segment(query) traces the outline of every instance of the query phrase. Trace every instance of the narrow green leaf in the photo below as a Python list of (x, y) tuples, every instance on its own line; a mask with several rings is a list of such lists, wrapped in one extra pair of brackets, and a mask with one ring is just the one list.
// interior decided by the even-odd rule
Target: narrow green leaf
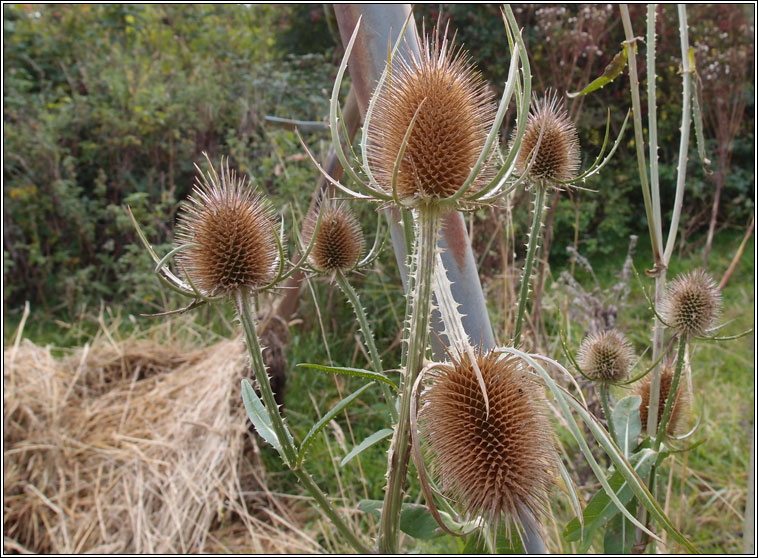
[(392, 428), (387, 428), (374, 433), (365, 439), (351, 450), (342, 460), (339, 467), (343, 467), (355, 457), (370, 447), (374, 445), (383, 439), (389, 436), (394, 432)]
[(379, 381), (387, 384), (397, 391), (399, 392), (399, 389), (397, 385), (381, 373), (362, 369), (343, 367), (337, 367), (320, 365), (308, 363), (301, 363), (296, 366), (313, 369), (325, 372), (338, 373), (342, 374), (367, 378), (375, 381)]
[(703, 120), (700, 100), (700, 96), (702, 92), (702, 82), (699, 75), (696, 70), (694, 52), (694, 48), (690, 47), (688, 51), (688, 56), (693, 77), (694, 86), (692, 92), (693, 121), (694, 121), (697, 148), (703, 170), (705, 174), (713, 174), (713, 171), (708, 168), (712, 161), (706, 156), (705, 147), (705, 142), (703, 130)]
[(593, 81), (579, 92), (567, 93), (567, 97), (572, 98), (590, 93), (603, 87), (612, 81), (621, 74), (627, 63), (627, 56), (626, 49), (622, 48), (620, 52), (616, 54), (610, 63), (606, 67), (602, 75)]
[(641, 402), (641, 397), (638, 395), (630, 395), (618, 401), (612, 412), (615, 431), (619, 438), (618, 443), (625, 457), (629, 458), (630, 453), (634, 449), (636, 440), (641, 430), (641, 423), (639, 409)]
[[(595, 494), (586, 507), (583, 514), (584, 522), (583, 535), (581, 525), (578, 518), (574, 518), (567, 524), (563, 534), (566, 541), (571, 542), (582, 540), (586, 542), (591, 540), (596, 530), (606, 523), (611, 517), (619, 512), (618, 508), (613, 502), (605, 490), (600, 490)], [(614, 472), (608, 480), (608, 483), (615, 493), (619, 501), (625, 506), (633, 497), (633, 491), (620, 472)], [(656, 453), (650, 450), (643, 450), (640, 454), (635, 470), (641, 478), (647, 475), (655, 461)]]
[(274, 447), (282, 455), (282, 447), (273, 429), (271, 420), (263, 404), (249, 382), (245, 378), (242, 381), (242, 397), (246, 412), (259, 436), (265, 441)]
[(334, 417), (348, 406), (360, 395), (373, 384), (368, 383), (363, 386), (342, 400), (336, 405), (315, 424), (308, 433), (302, 442), (298, 456), (297, 464), (298, 468), (302, 463), (306, 452), (309, 446), (317, 435)]

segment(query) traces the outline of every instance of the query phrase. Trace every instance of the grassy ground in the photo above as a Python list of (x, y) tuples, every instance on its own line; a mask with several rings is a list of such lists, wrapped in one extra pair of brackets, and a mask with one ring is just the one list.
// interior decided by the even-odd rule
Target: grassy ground
[[(703, 412), (701, 428), (689, 442), (704, 441), (692, 451), (670, 457), (661, 471), (660, 495), (673, 522), (702, 552), (733, 553), (741, 551), (750, 439), (754, 405), (754, 335), (734, 341), (695, 344), (690, 352), (694, 393), (694, 417)], [(363, 384), (359, 378), (335, 376), (296, 367), (297, 363), (310, 362), (363, 367), (369, 362), (359, 342), (359, 333), (352, 312), (338, 288), (322, 280), (314, 280), (302, 292), (298, 322), (292, 328), (292, 338), (288, 351), (289, 373), (285, 411), (297, 441), (303, 438), (313, 423), (343, 397)], [(388, 440), (379, 443), (342, 468), (339, 462), (354, 445), (390, 423), (379, 388), (372, 388), (348, 411), (327, 427), (308, 453), (307, 468), (323, 488), (351, 508), (361, 499), (382, 499)], [(399, 361), (399, 335), (404, 302), (392, 256), (383, 258), (373, 272), (350, 278), (361, 295), (375, 329), (386, 368), (394, 368)], [(724, 335), (744, 331), (754, 326), (754, 244), (751, 240), (724, 293)], [(24, 332), (35, 341), (63, 345), (81, 343), (99, 326), (96, 312), (76, 325), (58, 323), (32, 315)], [(627, 304), (619, 308), (618, 321), (640, 353), (649, 334), (650, 314), (646, 309), (639, 284), (632, 280)], [(718, 282), (742, 239), (740, 233), (727, 231), (717, 236), (708, 267)], [(552, 507), (554, 518), (547, 526), (549, 550), (573, 551), (558, 535), (570, 517), (566, 499), (555, 490)], [(301, 493), (292, 475), (282, 468), (272, 448), (262, 448), (272, 492)], [(236, 328), (229, 309), (211, 309), (197, 315), (197, 323), (212, 323), (217, 337), (200, 340), (204, 344), (232, 334)], [(591, 262), (601, 288), (609, 288), (623, 263), (626, 249), (619, 249), (613, 257)], [(316, 541), (330, 551), (349, 551), (336, 539), (328, 523), (313, 511), (307, 515), (320, 525), (321, 540)], [(699, 266), (702, 253), (697, 249), (673, 260), (668, 277)], [(417, 543), (418, 550), (460, 552), (460, 543), (447, 537)], [(357, 512), (351, 516), (357, 528), (371, 536), (375, 534), (374, 518)], [(634, 259), (638, 270), (649, 267), (650, 255), (643, 237)], [(546, 318), (549, 331), (554, 315), (549, 312), (549, 303), (562, 295), (549, 279)], [(128, 335), (130, 329), (145, 327), (143, 321), (124, 316), (121, 335)], [(18, 319), (11, 315), (4, 332), (7, 346)], [(583, 496), (588, 499), (597, 487), (591, 483), (581, 486)], [(588, 272), (577, 270), (576, 276), (584, 285), (592, 282)], [(412, 470), (409, 494), (414, 498), (419, 493)], [(103, 309), (101, 316), (118, 314), (118, 310)], [(578, 346), (580, 332), (574, 332), (573, 346)], [(652, 280), (643, 279), (646, 288), (652, 289)], [(597, 541), (596, 551), (602, 550), (602, 540)], [(668, 553), (678, 550), (673, 546), (666, 546)], [(557, 278), (559, 270), (553, 270), (550, 277)], [(295, 505), (309, 509), (304, 502)]]

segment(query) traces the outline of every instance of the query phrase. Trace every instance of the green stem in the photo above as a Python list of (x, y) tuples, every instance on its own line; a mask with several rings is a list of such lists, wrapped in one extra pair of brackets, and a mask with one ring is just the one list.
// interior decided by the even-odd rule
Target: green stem
[(519, 345), (528, 296), (532, 269), (541, 231), (542, 223), (542, 216), (547, 185), (543, 184), (538, 184), (534, 186), (535, 190), (535, 201), (526, 258), (523, 271), (520, 290), (520, 296), (513, 339), (513, 346), (518, 347)]
[(371, 550), (355, 535), (355, 529), (345, 524), (342, 518), (335, 510), (332, 505), (308, 473), (301, 468), (292, 470), (297, 477), (311, 494), (322, 510), (332, 522), (334, 526), (359, 554), (371, 554)]
[(622, 446), (616, 432), (611, 411), (609, 400), (609, 387), (607, 383), (603, 383), (598, 386), (598, 390), (601, 403), (606, 418), (609, 434), (610, 432), (611, 437), (617, 445)]
[(297, 461), (296, 450), (279, 411), (270, 385), (270, 381), (266, 370), (251, 308), (249, 293), (244, 289), (238, 289), (235, 293), (235, 301), (239, 317), (245, 334), (246, 342), (257, 384), (260, 391), (273, 428), (278, 440), (284, 451), (286, 463), (311, 494), (322, 510), (330, 519), (335, 527), (353, 547), (358, 553), (365, 554), (370, 552), (367, 546), (362, 543), (355, 535), (355, 529), (347, 525), (306, 471), (301, 468), (296, 469), (292, 468)]
[(620, 4), (621, 17), (626, 39), (623, 46), (626, 50), (632, 100), (633, 118), (635, 132), (635, 144), (638, 162), (638, 168), (651, 241), (655, 263), (660, 264), (662, 255), (661, 224), (655, 217), (648, 178), (644, 150), (644, 143), (642, 127), (642, 116), (639, 91), (639, 83), (637, 72), (635, 45), (636, 38), (632, 30), (628, 7), (624, 4)]
[(270, 381), (262, 355), (262, 350), (260, 346), (251, 308), (250, 296), (246, 289), (239, 288), (235, 293), (235, 300), (239, 317), (245, 336), (246, 342), (257, 384), (262, 396), (265, 407), (271, 419), (273, 429), (283, 449), (288, 466), (293, 467), (296, 463), (296, 451), (282, 419), (270, 385)]
[[(343, 273), (339, 269), (335, 275), (336, 282), (343, 291), (347, 297), (354, 310), (355, 314), (364, 337), (367, 349), (375, 372), (382, 373), (383, 368), (378, 350), (375, 343), (374, 337), (363, 308), (357, 294)], [(389, 385), (381, 382), (377, 382), (382, 390), (385, 399), (389, 407), (390, 413), (393, 423), (397, 421), (398, 417), (395, 405), (395, 397), (391, 390)]]
[(422, 368), (428, 345), (434, 267), (440, 218), (439, 209), (433, 206), (422, 206), (416, 211), (417, 233), (415, 237), (414, 269), (409, 278), (410, 296), (412, 297), (408, 338), (403, 346), (404, 352), (403, 356), (404, 372), (399, 417), (390, 448), (388, 462), (388, 482), (380, 522), (378, 548), (379, 552), (385, 554), (396, 554), (398, 550), (398, 528), (410, 452), (410, 405), (412, 388), (418, 374)]
[(655, 440), (654, 449), (658, 451), (667, 431), (668, 423), (672, 413), (678, 391), (678, 387), (683, 366), (684, 360), (684, 356), (686, 345), (686, 336), (681, 335), (679, 341), (676, 367), (674, 374), (668, 393), (664, 409), (658, 428), (658, 433)]

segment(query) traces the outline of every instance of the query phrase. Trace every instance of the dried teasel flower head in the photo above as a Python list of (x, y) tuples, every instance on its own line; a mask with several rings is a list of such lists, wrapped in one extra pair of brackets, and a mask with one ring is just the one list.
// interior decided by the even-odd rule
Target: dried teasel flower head
[(470, 358), (464, 354), (449, 364), (440, 365), (430, 373), (432, 378), (421, 396), (421, 409), (419, 413), (419, 433), (430, 451), (431, 472), (437, 479), (443, 491), (464, 506), (468, 515), (485, 517), (496, 529), (502, 511), (510, 529), (511, 520), (519, 527), (523, 513), (531, 514), (535, 520), (544, 513), (555, 470), (552, 426), (545, 412), (542, 388), (518, 358), (489, 352), (476, 357), (486, 388), (489, 400), (489, 414)]
[(714, 281), (708, 274), (701, 270), (697, 270), (677, 277), (668, 287), (662, 308), (662, 318), (680, 334), (686, 336), (702, 336), (713, 323), (720, 311), (721, 305), (721, 295)]
[(315, 231), (315, 237), (308, 261), (313, 268), (320, 272), (327, 273), (338, 271), (347, 272), (356, 266), (363, 252), (364, 246), (364, 238), (359, 223), (346, 204), (327, 201), (322, 204), (319, 210), (309, 213), (303, 226), (303, 242), (307, 247), (310, 243)]
[(534, 101), (527, 122), (526, 129), (516, 160), (517, 170), (522, 174), (526, 172), (533, 155), (535, 160), (529, 170), (529, 177), (533, 183), (550, 183), (557, 187), (556, 182), (564, 182), (576, 177), (580, 163), (579, 141), (576, 128), (569, 118), (566, 109), (560, 105), (556, 92), (548, 92), (543, 98)]
[[(670, 436), (680, 433), (690, 409), (690, 397), (683, 374), (678, 385), (676, 397), (668, 422), (667, 431)], [(661, 371), (659, 401), (657, 419), (659, 426), (664, 411), (666, 400), (670, 391), (674, 373), (674, 363), (667, 363)], [(647, 374), (637, 385), (636, 392), (642, 399), (640, 406), (640, 416), (643, 433), (647, 429), (651, 384), (651, 376)]]
[[(494, 122), (497, 107), (479, 72), (474, 69), (467, 55), (434, 30), (431, 37), (425, 36), (420, 55), (409, 60), (400, 59), (392, 70), (391, 78), (375, 93), (375, 106), (368, 130), (367, 151), (369, 166), (379, 187), (388, 194), (392, 194), (392, 185), (395, 163), (411, 121), (416, 118), (401, 161), (397, 178), (397, 196), (404, 202), (449, 198), (461, 188), (485, 147), (487, 136)], [(472, 194), (488, 183), (494, 175), (493, 161), (490, 157), (466, 193)]]
[(269, 284), (275, 278), (279, 253), (274, 220), (274, 212), (271, 204), (252, 188), (245, 177), (240, 177), (222, 160), (220, 177), (216, 172), (207, 155), (210, 171), (204, 175), (197, 166), (198, 174), (193, 192), (180, 210), (177, 223), (176, 240), (178, 246), (187, 245), (177, 255), (177, 259), (198, 289), (208, 296), (231, 293), (238, 288), (257, 290)]
[(587, 377), (597, 382), (614, 383), (620, 383), (627, 379), (631, 368), (633, 364), (634, 354), (632, 347), (624, 335), (617, 330), (614, 329), (590, 335), (584, 339), (577, 353), (577, 363)]

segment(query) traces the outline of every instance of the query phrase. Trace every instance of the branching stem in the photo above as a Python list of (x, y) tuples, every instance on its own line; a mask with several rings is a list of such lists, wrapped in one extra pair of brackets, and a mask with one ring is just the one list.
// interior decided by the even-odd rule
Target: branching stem
[(235, 294), (235, 302), (246, 340), (246, 342), (257, 384), (260, 391), (273, 428), (279, 442), (283, 449), (287, 464), (310, 493), (322, 510), (332, 522), (334, 526), (359, 554), (367, 554), (371, 551), (355, 534), (355, 529), (348, 526), (307, 472), (301, 468), (293, 468), (297, 460), (297, 453), (283, 420), (279, 412), (270, 384), (257, 334), (251, 306), (250, 294), (244, 289), (238, 289)]

